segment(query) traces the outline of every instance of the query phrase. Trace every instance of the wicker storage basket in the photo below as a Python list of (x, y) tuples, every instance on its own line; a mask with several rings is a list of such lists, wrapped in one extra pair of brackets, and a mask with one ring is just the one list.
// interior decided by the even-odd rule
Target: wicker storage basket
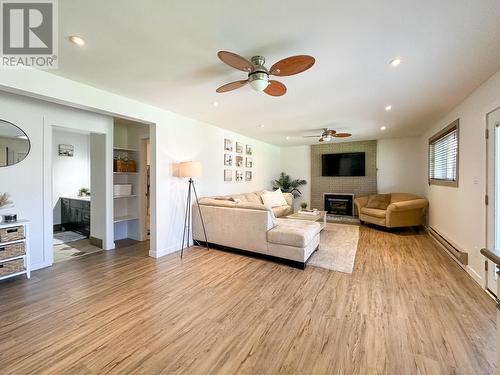
[(16, 227), (12, 227), (8, 228), (0, 229), (0, 243), (3, 243), (17, 240), (24, 239), (25, 234), (24, 233), (24, 227), (22, 226), (18, 226)]
[(0, 277), (9, 275), (20, 272), (24, 270), (24, 260), (22, 259), (16, 259), (18, 260), (7, 261), (9, 262), (0, 263)]
[(133, 160), (129, 160), (125, 163), (127, 163), (127, 172), (135, 172), (137, 171), (136, 162)]
[(17, 243), (8, 245), (1, 246), (0, 244), (0, 260), (11, 258), (23, 255), (25, 255), (25, 244), (23, 243)]
[(117, 161), (116, 159), (116, 172), (127, 172), (128, 162), (122, 159), (118, 159)]

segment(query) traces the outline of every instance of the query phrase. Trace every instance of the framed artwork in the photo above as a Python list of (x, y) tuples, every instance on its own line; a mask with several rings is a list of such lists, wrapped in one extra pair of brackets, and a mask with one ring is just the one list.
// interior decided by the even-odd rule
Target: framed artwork
[(72, 157), (74, 156), (74, 147), (73, 145), (59, 144), (59, 153), (58, 151), (59, 156)]
[(224, 154), (224, 166), (229, 167), (233, 165), (233, 156), (230, 154)]
[(253, 166), (253, 162), (251, 157), (246, 157), (246, 168), (252, 168)]
[(236, 171), (236, 182), (243, 182), (243, 171)]
[(239, 142), (236, 142), (236, 153), (243, 153), (243, 144)]
[(234, 151), (233, 150), (233, 141), (229, 139), (224, 139), (224, 150), (230, 152)]
[(248, 155), (252, 155), (253, 153), (253, 148), (252, 146), (247, 144), (246, 147), (246, 154)]
[(236, 156), (235, 159), (236, 167), (242, 167), (244, 166), (243, 162), (244, 164), (244, 158), (241, 156)]
[(246, 171), (245, 178), (246, 181), (252, 181), (252, 171)]
[(232, 181), (232, 170), (225, 169), (224, 172), (224, 181), (228, 182)]

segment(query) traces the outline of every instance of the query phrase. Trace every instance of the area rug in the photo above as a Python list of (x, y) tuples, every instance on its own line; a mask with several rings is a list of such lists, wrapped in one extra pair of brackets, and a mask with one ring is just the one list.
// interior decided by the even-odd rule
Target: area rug
[(54, 233), (53, 238), (53, 245), (61, 245), (61, 244), (73, 242), (81, 240), (86, 238), (86, 237), (78, 233), (71, 231), (66, 231), (62, 232)]
[(307, 264), (311, 266), (352, 274), (358, 245), (359, 235), (359, 226), (333, 223), (327, 223), (325, 228), (321, 233), (319, 250), (312, 255)]

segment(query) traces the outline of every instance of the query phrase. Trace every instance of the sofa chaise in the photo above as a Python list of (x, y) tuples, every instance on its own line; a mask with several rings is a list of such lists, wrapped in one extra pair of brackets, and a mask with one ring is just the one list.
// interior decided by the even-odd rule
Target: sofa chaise
[[(321, 226), (315, 222), (309, 222), (284, 218), (293, 212), (293, 194), (284, 193), (287, 205), (271, 208), (264, 205), (261, 196), (263, 192), (257, 192), (219, 197), (200, 198), (199, 203), (205, 225), (208, 239), (208, 243), (210, 247), (242, 253), (279, 261), (303, 269), (311, 255), (319, 246)], [(205, 244), (204, 237), (198, 210), (193, 208), (193, 239), (201, 244)]]

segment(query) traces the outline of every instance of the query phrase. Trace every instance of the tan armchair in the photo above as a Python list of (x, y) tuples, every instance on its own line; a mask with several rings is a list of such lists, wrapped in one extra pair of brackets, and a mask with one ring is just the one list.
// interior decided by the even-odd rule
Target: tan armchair
[(356, 198), (355, 202), (361, 222), (366, 222), (390, 228), (399, 227), (421, 226), (423, 223), (428, 204), (427, 199), (408, 193), (392, 193), (390, 203), (386, 210), (365, 207), (368, 202), (368, 196)]

